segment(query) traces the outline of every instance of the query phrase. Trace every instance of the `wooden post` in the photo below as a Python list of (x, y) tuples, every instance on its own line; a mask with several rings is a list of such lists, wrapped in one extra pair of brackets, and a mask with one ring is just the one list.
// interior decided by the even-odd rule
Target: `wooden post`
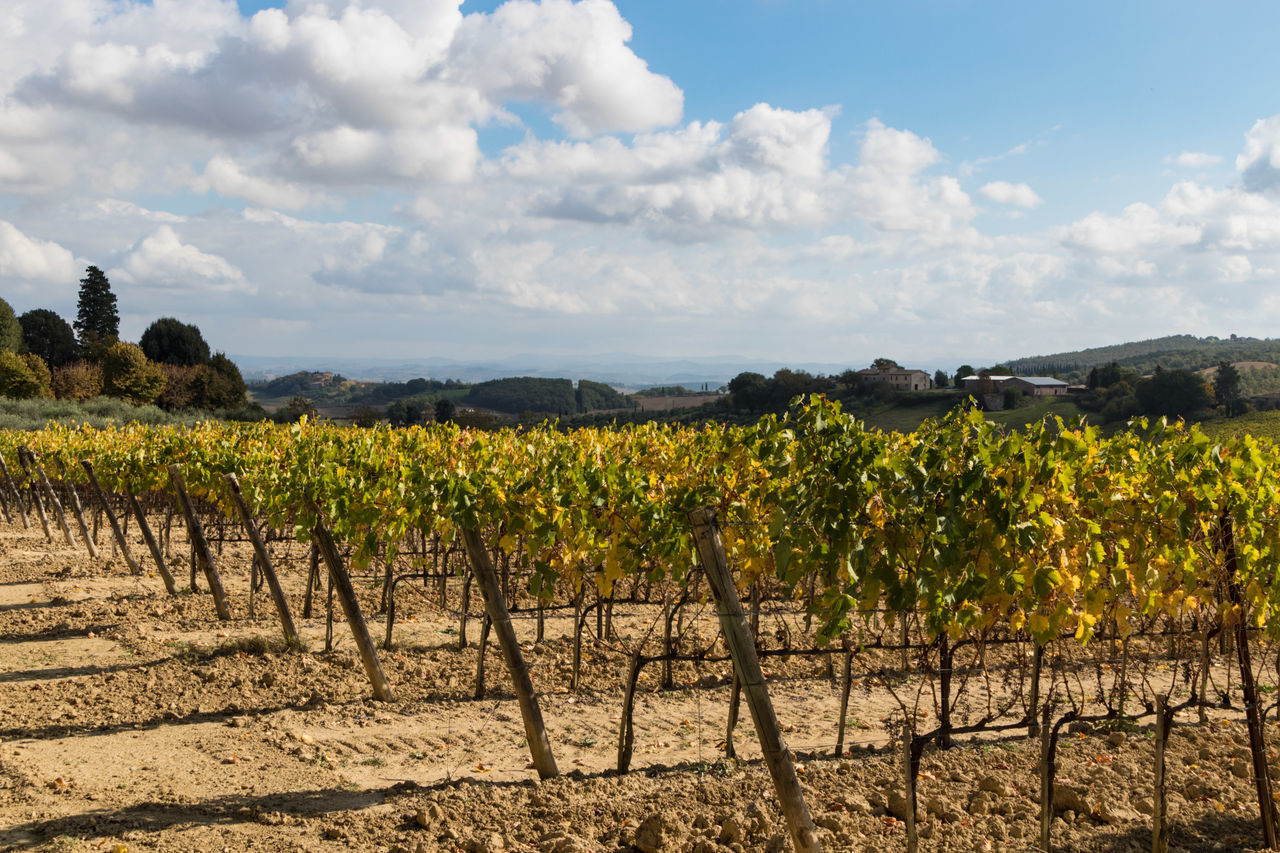
[(459, 624), (458, 633), (458, 651), (464, 650), (468, 645), (467, 628), (471, 598), (471, 589), (474, 576), (468, 565), (466, 570), (460, 600)]
[(312, 619), (313, 611), (313, 595), (318, 579), (319, 552), (317, 547), (313, 541), (310, 549), (308, 569), (308, 577), (304, 600), (303, 613), (303, 619)]
[(1051, 828), (1053, 816), (1054, 776), (1054, 765), (1056, 732), (1050, 722), (1052, 703), (1046, 703), (1041, 718), (1041, 723), (1038, 729), (1041, 743), (1039, 768), (1040, 772), (1040, 788), (1039, 849), (1048, 853), (1052, 850), (1051, 841)]
[(82, 460), (81, 464), (87, 475), (91, 489), (98, 499), (98, 504), (105, 512), (112, 530), (115, 541), (126, 562), (134, 575), (142, 575), (141, 569), (132, 555), (118, 520), (109, 504), (108, 500), (99, 483), (91, 463), (87, 460)]
[(900, 664), (903, 675), (907, 675), (911, 672), (909, 641), (909, 631), (907, 619), (907, 611), (903, 611), (899, 613), (900, 625), (900, 633), (901, 659)]
[(742, 685), (736, 667), (733, 672), (731, 690), (726, 727), (725, 744), (725, 750), (726, 758), (736, 759), (736, 748), (734, 742), (734, 732), (739, 719), (740, 713)]
[(1210, 660), (1210, 638), (1209, 627), (1204, 627), (1201, 654), (1201, 669), (1199, 674), (1198, 703), (1198, 721), (1202, 726), (1208, 723), (1207, 711), (1207, 695)]
[(581, 664), (581, 636), (585, 626), (585, 618), (583, 614), (583, 605), (586, 589), (585, 582), (582, 582), (574, 599), (573, 639), (571, 680), (570, 687), (572, 691), (577, 692), (579, 684)]
[(1220, 522), (1220, 534), (1223, 545), (1229, 599), (1238, 613), (1234, 634), (1243, 692), (1252, 761), (1252, 767), (1263, 829), (1264, 841), (1269, 850), (1280, 850), (1277, 836), (1275, 804), (1273, 800), (1271, 782), (1268, 772), (1261, 706), (1251, 662), (1248, 631), (1248, 604), (1245, 600), (1237, 576), (1237, 556), (1231, 517), (1224, 509)]
[(844, 642), (844, 650), (843, 683), (841, 697), (841, 706), (836, 747), (834, 755), (838, 757), (843, 756), (847, 716), (847, 712), (851, 690), (852, 651), (846, 638)]
[(903, 769), (906, 805), (904, 818), (907, 840), (907, 853), (917, 853), (919, 840), (917, 822), (917, 783), (919, 762), (916, 746), (917, 740), (912, 716), (909, 711), (903, 726)]
[(0, 475), (2, 475), (4, 486), (12, 496), (17, 505), (24, 529), (29, 529), (28, 513), (28, 509), (18, 488), (10, 475), (7, 465), (2, 455), (0, 455)]
[(27, 458), (35, 472), (36, 479), (43, 490), (49, 503), (53, 508), (55, 517), (64, 536), (66, 543), (69, 547), (74, 547), (76, 543), (67, 522), (64, 510), (53, 489), (42, 466), (34, 453), (27, 448), (26, 453)]
[(6, 523), (13, 523), (13, 518), (9, 506), (10, 496), (7, 487), (0, 481), (0, 510), (2, 510)]
[(474, 700), (478, 701), (484, 699), (485, 687), (485, 663), (487, 646), (492, 624), (487, 614), (482, 621), (481, 632), (479, 643), (474, 696)]
[(35, 506), (44, 533), (49, 544), (53, 544), (54, 540), (46, 511), (33, 475), (28, 464), (22, 448), (20, 448), (18, 455), (19, 462), (22, 467), (30, 492), (31, 503)]
[(1154, 738), (1154, 757), (1153, 820), (1152, 853), (1168, 853), (1169, 846), (1167, 834), (1167, 807), (1165, 765), (1165, 752), (1168, 735), (1173, 721), (1173, 712), (1168, 708), (1166, 695), (1156, 693), (1156, 726)]
[(1030, 678), (1030, 695), (1027, 715), (1028, 727), (1028, 737), (1036, 737), (1040, 732), (1039, 718), (1040, 684), (1044, 653), (1044, 647), (1038, 641), (1033, 639), (1033, 647), (1032, 670)]
[(176, 582), (166, 563), (160, 548), (146, 519), (144, 511), (130, 487), (126, 486), (125, 493), (144, 540), (150, 551), (169, 595), (177, 595)]
[(558, 776), (558, 771), (529, 672), (520, 650), (502, 589), (479, 530), (474, 527), (462, 527), (462, 533), (473, 573), (479, 582), (486, 608), (509, 672), (522, 714), (526, 737), (534, 763), (541, 779)]
[(639, 649), (631, 657), (626, 673), (623, 704), (620, 722), (617, 761), (617, 772), (622, 775), (628, 772), (634, 746), (634, 731), (633, 718), (635, 694), (641, 669), (644, 662)]
[(954, 660), (954, 650), (948, 636), (945, 632), (940, 635), (940, 671), (939, 676), (940, 706), (939, 721), (940, 729), (938, 739), (939, 748), (948, 750), (952, 745), (951, 732), (952, 728), (951, 713), (951, 690)]
[(235, 474), (229, 472), (225, 478), (234, 502), (241, 517), (242, 523), (251, 542), (257, 559), (257, 565), (265, 578), (273, 601), (279, 616), (286, 643), (293, 648), (300, 648), (301, 643), (286, 598), (263, 541), (258, 531)]
[(59, 471), (71, 500), (73, 511), (83, 538), (91, 558), (99, 559), (99, 552), (95, 540), (84, 517), (82, 507), (75, 484), (71, 480), (60, 459), (55, 459)]
[(333, 612), (334, 586), (332, 574), (327, 575), (326, 598), (325, 639), (325, 652), (331, 652), (333, 649)]
[(701, 564), (708, 577), (727, 645), (740, 678), (766, 763), (769, 769), (796, 853), (816, 853), (821, 850), (814, 825), (797, 778), (791, 754), (782, 737), (778, 721), (765, 684), (757, 653), (724, 551), (714, 510), (700, 507), (689, 514)]
[(320, 516), (319, 508), (313, 501), (310, 508), (317, 518), (312, 533), (318, 549), (327, 566), (330, 579), (338, 593), (339, 600), (351, 630), (367, 674), (372, 684), (375, 697), (381, 701), (392, 702), (393, 698), (390, 686), (381, 667), (375, 646), (363, 617), (355, 592), (332, 537)]
[(214, 599), (216, 609), (220, 620), (227, 621), (232, 618), (226, 596), (203, 530), (196, 515), (194, 506), (185, 487), (185, 482), (179, 466), (174, 463), (169, 465), (170, 477), (178, 496), (181, 509), (185, 518), (192, 547), (202, 567)]

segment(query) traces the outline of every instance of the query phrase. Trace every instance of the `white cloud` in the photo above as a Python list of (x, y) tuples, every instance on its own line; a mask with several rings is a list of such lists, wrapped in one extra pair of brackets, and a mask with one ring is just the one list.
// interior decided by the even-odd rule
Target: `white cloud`
[(56, 242), (30, 237), (9, 222), (0, 219), (0, 276), (31, 280), (50, 281), (63, 281), (76, 276), (77, 268), (73, 254)]
[(1268, 192), (1280, 190), (1280, 114), (1256, 122), (1246, 135), (1245, 149), (1236, 159), (1236, 167), (1240, 171), (1245, 189), (1254, 192)]
[(573, 136), (583, 137), (605, 132), (637, 132), (678, 123), (683, 109), (683, 93), (669, 78), (649, 71), (645, 62), (624, 45), (631, 39), (632, 29), (609, 0), (544, 0), (540, 3), (511, 0), (488, 15), (469, 15), (463, 20), (451, 51), (457, 78), (497, 98), (548, 102), (560, 109), (555, 118)]
[(1192, 245), (1199, 242), (1203, 233), (1202, 225), (1192, 222), (1171, 221), (1157, 209), (1144, 203), (1137, 203), (1127, 206), (1120, 216), (1109, 216), (1095, 212), (1062, 230), (1062, 241), (1072, 248), (1103, 254), (1122, 254), (1140, 251)]
[(296, 209), (308, 207), (321, 202), (323, 197), (299, 185), (248, 175), (234, 161), (222, 156), (215, 156), (208, 161), (201, 176), (192, 182), (192, 187), (198, 192), (212, 191), (229, 198), (239, 198), (261, 206), (285, 209)]
[(120, 268), (111, 270), (110, 276), (146, 286), (156, 286), (183, 291), (199, 291), (203, 290), (256, 292), (256, 287), (250, 285), (237, 267), (220, 256), (202, 252), (195, 246), (182, 243), (176, 231), (170, 225), (162, 225), (151, 234), (140, 241), (124, 259)]
[(1193, 152), (1187, 151), (1179, 154), (1175, 157), (1167, 157), (1165, 162), (1186, 168), (1195, 168), (1199, 169), (1214, 166), (1221, 162), (1223, 158), (1217, 155), (1201, 152)]
[(986, 184), (979, 189), (980, 194), (989, 199), (998, 203), (1025, 208), (1035, 208), (1044, 202), (1027, 183), (1014, 183), (1003, 181), (997, 181)]

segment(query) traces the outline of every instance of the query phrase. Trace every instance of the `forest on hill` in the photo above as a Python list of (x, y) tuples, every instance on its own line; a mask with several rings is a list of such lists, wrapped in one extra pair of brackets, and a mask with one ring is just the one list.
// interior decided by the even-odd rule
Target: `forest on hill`
[(1013, 375), (1036, 375), (1055, 376), (1074, 384), (1085, 384), (1092, 368), (1115, 364), (1141, 375), (1153, 374), (1157, 368), (1201, 371), (1209, 369), (1224, 361), (1234, 363), (1260, 363), (1241, 371), (1245, 394), (1259, 394), (1280, 391), (1280, 340), (1232, 336), (1227, 338), (1174, 335), (1128, 343), (1011, 360), (1005, 363)]

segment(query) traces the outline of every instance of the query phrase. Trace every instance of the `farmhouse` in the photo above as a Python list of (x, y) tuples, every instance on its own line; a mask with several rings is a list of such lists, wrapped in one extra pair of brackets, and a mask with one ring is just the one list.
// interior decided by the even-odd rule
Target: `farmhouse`
[(915, 391), (932, 389), (933, 385), (930, 375), (923, 371), (898, 367), (864, 368), (856, 373), (863, 381), (888, 385), (896, 390)]
[(1019, 388), (1025, 394), (1031, 396), (1065, 396), (1068, 391), (1068, 383), (1051, 377), (1012, 377), (1006, 386)]
[(989, 375), (984, 377), (979, 375), (969, 375), (971, 376), (961, 377), (960, 381), (963, 385), (964, 390), (969, 391), (976, 391), (978, 383), (985, 379), (991, 382), (991, 391), (998, 391), (1002, 390), (1005, 384), (1016, 377), (1008, 375)]

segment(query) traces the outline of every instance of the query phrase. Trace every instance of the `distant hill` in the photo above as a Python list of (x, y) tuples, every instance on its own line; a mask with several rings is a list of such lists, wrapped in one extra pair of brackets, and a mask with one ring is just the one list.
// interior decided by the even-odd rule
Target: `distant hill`
[(1006, 363), (1015, 375), (1045, 375), (1056, 376), (1072, 383), (1083, 383), (1092, 368), (1114, 362), (1142, 374), (1151, 374), (1157, 366), (1167, 369), (1178, 368), (1200, 371), (1213, 367), (1222, 361), (1237, 363), (1254, 362), (1241, 370), (1247, 393), (1266, 393), (1280, 390), (1280, 340), (1237, 337), (1226, 339), (1211, 337), (1200, 338), (1189, 335), (1176, 335), (1129, 343), (1013, 360)]

